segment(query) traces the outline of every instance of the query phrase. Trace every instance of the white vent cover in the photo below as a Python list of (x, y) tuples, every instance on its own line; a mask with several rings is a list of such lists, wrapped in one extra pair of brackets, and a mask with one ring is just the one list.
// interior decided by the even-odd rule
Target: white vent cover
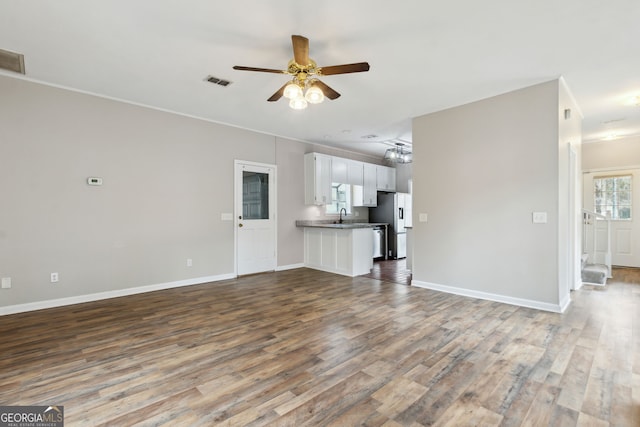
[(222, 79), (212, 76), (208, 76), (206, 79), (206, 81), (222, 86), (228, 86), (231, 82), (227, 80)]

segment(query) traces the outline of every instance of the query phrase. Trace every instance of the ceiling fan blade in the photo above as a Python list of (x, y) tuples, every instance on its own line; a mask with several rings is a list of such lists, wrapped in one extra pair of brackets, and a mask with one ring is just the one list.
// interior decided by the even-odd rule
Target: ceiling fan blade
[(285, 88), (290, 82), (287, 82), (276, 92), (268, 99), (269, 102), (273, 102), (278, 100), (283, 96)]
[(345, 74), (347, 73), (364, 72), (369, 71), (370, 67), (367, 62), (358, 62), (360, 63), (347, 64), (332, 66), (325, 67), (321, 67), (318, 74), (325, 75)]
[(292, 35), (292, 40), (294, 56), (294, 59), (296, 63), (302, 66), (307, 66), (309, 63), (309, 40), (305, 37), (298, 35)]
[(340, 93), (337, 92), (333, 89), (321, 81), (317, 80), (313, 83), (321, 89), (325, 97), (326, 97), (332, 100), (336, 99), (341, 96)]
[(250, 71), (265, 72), (282, 74), (286, 74), (286, 71), (273, 69), (261, 68), (252, 67), (240, 66), (233, 66), (233, 69), (238, 70)]

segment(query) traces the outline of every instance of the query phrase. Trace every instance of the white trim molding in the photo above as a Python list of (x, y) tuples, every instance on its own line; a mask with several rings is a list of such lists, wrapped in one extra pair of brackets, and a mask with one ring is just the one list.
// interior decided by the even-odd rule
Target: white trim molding
[(412, 280), (411, 285), (417, 287), (468, 297), (498, 302), (518, 306), (556, 313), (563, 313), (570, 304), (570, 298), (568, 298), (560, 304), (554, 304), (532, 300), (525, 299), (467, 289), (432, 283)]
[(62, 298), (14, 305), (10, 306), (0, 307), (0, 316), (51, 308), (83, 303), (125, 296), (155, 291), (220, 281), (237, 278), (235, 274), (222, 274), (224, 275), (211, 276), (188, 279), (177, 281), (116, 290)]
[(304, 263), (297, 263), (299, 264), (294, 264), (279, 266), (276, 267), (275, 271), (282, 271), (296, 269), (305, 267)]

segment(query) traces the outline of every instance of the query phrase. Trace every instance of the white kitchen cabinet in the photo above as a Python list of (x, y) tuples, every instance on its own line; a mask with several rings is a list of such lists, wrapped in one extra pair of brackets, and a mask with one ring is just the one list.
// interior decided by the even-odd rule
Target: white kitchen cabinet
[(376, 184), (377, 190), (382, 191), (396, 191), (396, 172), (395, 168), (377, 165), (376, 168)]
[(370, 273), (373, 263), (373, 241), (372, 228), (341, 229), (317, 228), (308, 227), (304, 228), (304, 259), (306, 267), (352, 277)]
[(348, 164), (349, 160), (343, 158), (337, 157), (331, 157), (331, 178), (333, 183), (348, 184)]
[(362, 185), (353, 185), (353, 195), (352, 193), (353, 206), (360, 207), (373, 207), (377, 206), (376, 170), (376, 165), (367, 163), (363, 163), (363, 178)]
[(332, 181), (333, 183), (337, 183), (353, 185), (363, 185), (363, 162), (332, 156), (331, 159)]
[(364, 202), (363, 206), (368, 206), (373, 207), (377, 206), (377, 166), (373, 164), (365, 163), (363, 166), (363, 196)]
[(363, 162), (358, 161), (354, 160), (347, 160), (347, 184), (354, 185), (363, 185), (363, 172), (364, 166)]
[(310, 205), (324, 205), (331, 202), (332, 168), (332, 160), (331, 156), (315, 153), (307, 153), (304, 158), (305, 188), (305, 204)]
[[(377, 192), (383, 184), (382, 191), (395, 191), (395, 169), (368, 163), (332, 156), (316, 153), (307, 153), (305, 157), (305, 205), (325, 205), (331, 202), (331, 191), (332, 183), (350, 184), (352, 188), (352, 206), (373, 207), (377, 206)], [(379, 168), (386, 168), (380, 173)]]

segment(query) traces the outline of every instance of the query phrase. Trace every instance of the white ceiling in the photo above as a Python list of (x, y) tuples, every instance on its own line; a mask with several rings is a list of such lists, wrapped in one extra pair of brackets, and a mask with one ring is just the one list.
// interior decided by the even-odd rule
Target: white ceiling
[[(266, 133), (369, 153), (382, 153), (389, 141), (411, 141), (411, 118), (564, 76), (584, 115), (583, 140), (596, 141), (613, 132), (621, 136), (640, 135), (640, 106), (625, 105), (632, 96), (640, 95), (640, 1), (636, 0), (449, 0), (408, 0), (400, 1), (364, 0), (303, 2), (291, 0), (189, 0), (184, 2), (163, 0), (0, 0), (0, 48), (25, 54), (27, 79), (137, 103)], [(288, 80), (285, 75), (232, 70), (233, 65), (283, 69), (292, 57), (291, 34), (302, 34), (310, 39), (310, 55), (320, 66), (369, 61), (370, 72), (322, 77), (323, 81), (342, 94), (340, 98), (298, 111), (291, 110), (284, 99), (274, 103), (265, 101)], [(204, 81), (210, 75), (233, 82), (225, 88)], [(17, 76), (10, 72), (0, 71), (2, 75)]]

